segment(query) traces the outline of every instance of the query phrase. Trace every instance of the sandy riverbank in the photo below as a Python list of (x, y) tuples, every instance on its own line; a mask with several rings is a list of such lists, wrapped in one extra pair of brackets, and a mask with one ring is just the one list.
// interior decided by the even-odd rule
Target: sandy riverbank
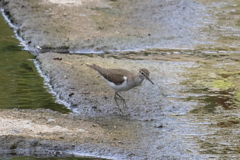
[(136, 0), (137, 1), (113, 1), (105, 0), (77, 1), (69, 0), (61, 1), (47, 0), (35, 1), (21, 0), (16, 3), (10, 0), (2, 0), (4, 7), (6, 13), (10, 16), (12, 21), (19, 27), (19, 35), (28, 42), (31, 41), (30, 47), (41, 46), (46, 51), (55, 48), (77, 52), (107, 52), (125, 50), (137, 50), (149, 48), (188, 48), (193, 49), (196, 44), (200, 41), (199, 37), (198, 29), (201, 25), (202, 11), (205, 8), (199, 3), (194, 3), (190, 1), (178, 2), (180, 1), (157, 1), (153, 0), (148, 2)]

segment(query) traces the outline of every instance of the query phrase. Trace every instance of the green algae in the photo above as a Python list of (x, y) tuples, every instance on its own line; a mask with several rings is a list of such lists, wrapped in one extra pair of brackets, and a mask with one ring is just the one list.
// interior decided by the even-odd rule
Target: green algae
[[(229, 110), (240, 107), (240, 72), (237, 66), (239, 67), (240, 63), (236, 61), (223, 61), (220, 63), (215, 59), (210, 59), (206, 62), (198, 62), (198, 66), (194, 68), (188, 68), (189, 73), (184, 76), (188, 78), (181, 84), (190, 86), (188, 91), (184, 91), (191, 95), (186, 98), (187, 101), (195, 101), (200, 102), (189, 113), (212, 113), (218, 111), (219, 107), (225, 110)], [(225, 59), (229, 59), (228, 55)]]

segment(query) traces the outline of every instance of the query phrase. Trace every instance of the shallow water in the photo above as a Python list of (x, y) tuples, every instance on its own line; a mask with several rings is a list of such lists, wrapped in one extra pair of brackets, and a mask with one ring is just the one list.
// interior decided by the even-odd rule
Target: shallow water
[(181, 99), (186, 102), (193, 102), (190, 111), (182, 118), (187, 118), (190, 125), (195, 129), (184, 138), (196, 143), (192, 151), (196, 151), (200, 154), (209, 158), (226, 159), (237, 159), (240, 157), (239, 152), (239, 143), (240, 145), (239, 132), (240, 116), (239, 111), (240, 79), (239, 68), (235, 66), (240, 66), (239, 61), (232, 60), (239, 56), (237, 55), (230, 55), (230, 57), (222, 58), (209, 59), (208, 61), (198, 63), (197, 67), (189, 68), (186, 77), (189, 77), (182, 82), (182, 84), (186, 85), (188, 89), (181, 92), (187, 96)]
[(19, 46), (19, 42), (14, 36), (13, 31), (9, 27), (0, 15), (0, 73), (0, 108), (8, 109), (15, 108), (24, 109), (28, 109), (47, 108), (65, 113), (70, 112), (65, 106), (55, 103), (55, 100), (51, 94), (47, 92), (47, 87), (44, 85), (42, 76), (41, 78), (34, 65), (33, 60), (35, 57), (23, 49), (23, 47)]

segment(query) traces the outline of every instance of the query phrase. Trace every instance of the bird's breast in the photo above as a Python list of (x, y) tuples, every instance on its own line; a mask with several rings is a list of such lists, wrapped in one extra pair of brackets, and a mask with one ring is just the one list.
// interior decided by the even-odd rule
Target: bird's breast
[(124, 91), (126, 91), (134, 87), (135, 86), (131, 86), (133, 85), (127, 83), (127, 80), (124, 80), (124, 82), (120, 84), (116, 84), (112, 82), (107, 81), (107, 82), (111, 87), (112, 88), (117, 92)]

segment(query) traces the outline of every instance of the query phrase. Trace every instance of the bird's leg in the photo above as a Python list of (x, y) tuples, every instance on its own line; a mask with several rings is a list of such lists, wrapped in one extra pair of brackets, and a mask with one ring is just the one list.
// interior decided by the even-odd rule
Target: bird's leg
[(121, 113), (123, 114), (123, 112), (120, 107), (117, 101), (118, 99), (122, 101), (124, 105), (124, 107), (127, 107), (125, 100), (125, 99), (116, 92), (115, 91), (114, 99)]
[(118, 96), (117, 98), (117, 93), (115, 91), (114, 99), (118, 107), (119, 111), (123, 114), (123, 113), (120, 107), (119, 106), (118, 101), (117, 103)]
[(124, 105), (124, 107), (127, 107), (126, 103), (124, 98), (117, 93), (115, 94), (121, 99), (119, 100), (123, 101)]
[(123, 107), (126, 108), (127, 106), (125, 100), (121, 95), (116, 92), (116, 94), (117, 98), (123, 102)]

